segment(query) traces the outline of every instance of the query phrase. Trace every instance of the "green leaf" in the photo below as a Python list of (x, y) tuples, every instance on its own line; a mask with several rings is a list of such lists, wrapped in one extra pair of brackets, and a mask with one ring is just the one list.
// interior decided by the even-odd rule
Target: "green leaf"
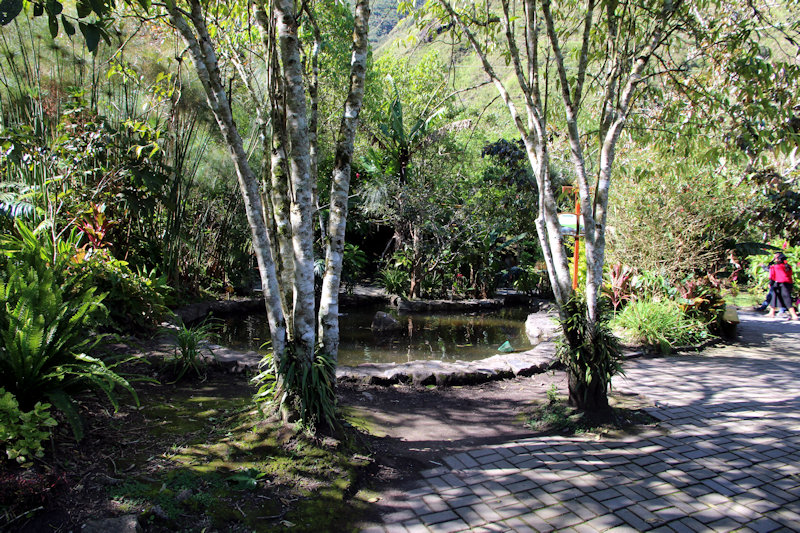
[(76, 5), (77, 13), (79, 18), (84, 18), (88, 16), (92, 13), (92, 8), (90, 4), (85, 0), (79, 0)]
[(12, 21), (21, 12), (23, 5), (22, 0), (0, 0), (0, 25), (5, 25)]
[(99, 16), (103, 16), (107, 10), (103, 0), (89, 0), (93, 11)]
[(56, 16), (50, 13), (48, 20), (49, 30), (52, 38), (56, 38), (58, 34), (59, 30), (58, 22)]
[(61, 14), (63, 10), (63, 5), (59, 2), (55, 0), (47, 0), (46, 9), (49, 15), (54, 16)]
[(64, 15), (62, 13), (61, 18), (61, 23), (64, 28), (65, 32), (69, 37), (73, 36), (76, 32), (74, 25), (68, 21)]
[(79, 28), (85, 39), (87, 47), (90, 52), (96, 52), (100, 38), (100, 32), (96, 24), (88, 24), (83, 22), (79, 22)]
[(76, 441), (80, 441), (84, 435), (82, 422), (79, 414), (72, 400), (61, 390), (55, 390), (47, 393), (46, 395), (53, 405), (65, 415), (68, 423), (73, 431), (73, 435)]

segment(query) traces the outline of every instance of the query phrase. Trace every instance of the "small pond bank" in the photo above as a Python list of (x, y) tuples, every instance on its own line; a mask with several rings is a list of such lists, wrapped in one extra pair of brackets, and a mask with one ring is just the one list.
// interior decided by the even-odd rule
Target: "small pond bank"
[[(553, 335), (546, 325), (553, 323), (545, 310), (537, 316), (535, 333), (531, 334), (530, 321), (526, 332), (526, 317), (540, 309), (548, 309), (548, 303), (515, 293), (503, 294), (494, 299), (444, 300), (408, 300), (389, 296), (374, 287), (359, 287), (354, 294), (341, 294), (343, 335), (337, 371), (338, 381), (373, 384), (464, 385), (542, 373), (554, 366), (554, 346), (547, 342)], [(220, 364), (234, 371), (257, 367), (262, 355), (259, 347), (270, 337), (265, 317), (257, 311), (263, 309), (263, 300), (250, 298), (195, 304), (175, 312), (187, 323), (211, 314), (225, 320), (223, 327), (224, 337), (212, 348)], [(373, 318), (389, 305), (397, 327), (392, 331), (376, 331)]]

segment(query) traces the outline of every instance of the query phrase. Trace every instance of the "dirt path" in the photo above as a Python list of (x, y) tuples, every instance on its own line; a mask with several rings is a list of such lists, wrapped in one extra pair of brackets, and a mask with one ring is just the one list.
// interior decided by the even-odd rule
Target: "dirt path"
[(559, 371), (534, 376), (461, 387), (434, 388), (430, 389), (406, 386), (383, 387), (362, 385), (339, 385), (340, 402), (352, 423), (371, 435), (369, 444), (378, 464), (377, 485), (395, 484), (414, 478), (418, 471), (438, 465), (440, 457), (472, 448), (530, 436), (536, 433), (526, 425), (526, 414), (535, 402), (546, 399), (548, 391), (554, 384), (560, 394), (566, 394), (566, 375)]

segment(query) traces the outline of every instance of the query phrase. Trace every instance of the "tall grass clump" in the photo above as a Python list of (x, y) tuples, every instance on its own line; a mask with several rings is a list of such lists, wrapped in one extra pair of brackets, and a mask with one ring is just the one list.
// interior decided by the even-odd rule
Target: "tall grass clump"
[(673, 301), (650, 301), (638, 299), (628, 304), (612, 321), (612, 328), (623, 331), (623, 337), (630, 341), (647, 345), (657, 347), (664, 353), (669, 353), (671, 349), (677, 346), (694, 344), (710, 338), (710, 333), (701, 320), (689, 317), (684, 313), (679, 304)]

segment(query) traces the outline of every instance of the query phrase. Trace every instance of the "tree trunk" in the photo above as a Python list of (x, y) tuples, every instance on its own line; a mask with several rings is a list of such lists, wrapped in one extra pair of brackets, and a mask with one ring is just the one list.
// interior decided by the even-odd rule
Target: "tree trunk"
[(418, 225), (412, 225), (411, 230), (412, 251), (410, 280), (411, 284), (410, 291), (410, 297), (418, 299), (421, 298), (422, 268), (422, 232)]
[(264, 212), (258, 180), (250, 167), (241, 137), (232, 116), (230, 105), (221, 77), (212, 41), (208, 33), (199, 0), (189, 0), (191, 27), (181, 10), (174, 7), (168, 8), (171, 22), (178, 30), (184, 39), (205, 92), (208, 104), (212, 111), (235, 168), (253, 240), (253, 245), (259, 269), (271, 335), (273, 351), (280, 358), (285, 351), (286, 341), (285, 321), (280, 302), (277, 274), (271, 251), (271, 244), (265, 226)]
[(584, 411), (598, 413), (611, 410), (610, 409), (606, 387), (601, 384), (599, 380), (595, 380), (588, 384), (578, 377), (571, 373), (568, 373), (568, 385), (569, 391), (568, 404)]
[(355, 7), (353, 42), (353, 52), (351, 62), (350, 88), (344, 107), (337, 144), (335, 164), (332, 179), (330, 217), (326, 241), (326, 261), (319, 313), (319, 325), (322, 350), (336, 361), (339, 345), (338, 302), (341, 278), (351, 172), (351, 164), (358, 119), (363, 101), (368, 47), (368, 24), (370, 12), (368, 0), (358, 0)]
[(317, 179), (319, 158), (318, 152), (319, 92), (319, 57), (322, 46), (322, 35), (314, 17), (312, 9), (306, 3), (306, 11), (312, 23), (314, 36), (314, 42), (311, 53), (311, 74), (308, 86), (309, 100), (311, 108), (309, 120), (309, 140), (311, 164), (311, 175), (313, 176), (312, 205), (318, 214), (320, 239), (323, 243), (326, 238), (326, 229), (322, 212), (319, 208), (318, 183)]
[(290, 215), (295, 268), (293, 313), (295, 353), (304, 365), (310, 365), (313, 359), (316, 341), (315, 322), (315, 311), (312, 206), (312, 177), (310, 173), (310, 159), (306, 99), (296, 18), (295, 4), (293, 0), (277, 0), (275, 4), (276, 25), (285, 84), (287, 129), (290, 146), (289, 156), (291, 185), (290, 198)]
[[(287, 328), (289, 340), (293, 340), (294, 328), (292, 309), (294, 297), (294, 287), (295, 268), (294, 253), (292, 245), (292, 228), (290, 220), (290, 206), (289, 187), (290, 181), (286, 151), (286, 132), (285, 115), (283, 107), (283, 94), (280, 76), (275, 76), (273, 85), (275, 88), (272, 92), (272, 134), (270, 138), (270, 152), (271, 161), (269, 178), (271, 186), (269, 199), (271, 203), (275, 229), (275, 240), (277, 241), (279, 274), (281, 285), (281, 296), (284, 312), (287, 319)], [(277, 71), (277, 64), (273, 68)]]

